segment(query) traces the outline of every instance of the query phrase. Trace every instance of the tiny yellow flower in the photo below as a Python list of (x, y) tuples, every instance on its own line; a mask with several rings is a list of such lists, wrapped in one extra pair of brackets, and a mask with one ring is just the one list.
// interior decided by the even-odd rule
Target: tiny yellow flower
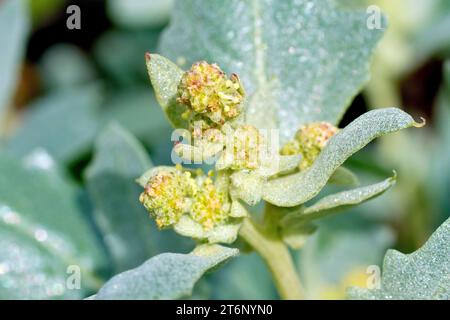
[(225, 221), (229, 214), (229, 205), (227, 199), (227, 195), (218, 191), (210, 177), (208, 177), (203, 179), (199, 184), (198, 191), (193, 198), (191, 212), (190, 214), (193, 220), (199, 223), (203, 226), (204, 230), (208, 231), (212, 229), (217, 225)]

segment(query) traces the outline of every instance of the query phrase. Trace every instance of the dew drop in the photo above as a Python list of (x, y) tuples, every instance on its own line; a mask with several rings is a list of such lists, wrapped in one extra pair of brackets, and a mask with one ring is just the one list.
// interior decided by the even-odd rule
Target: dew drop
[(43, 229), (37, 229), (34, 234), (36, 240), (40, 242), (43, 242), (47, 240), (48, 236), (47, 232)]
[(45, 150), (41, 148), (38, 148), (34, 150), (24, 158), (24, 165), (28, 168), (34, 168), (44, 170), (50, 170), (55, 167), (55, 163), (53, 159)]
[(9, 272), (10, 270), (10, 269), (9, 265), (5, 262), (1, 263), (0, 264), (0, 275), (3, 275)]

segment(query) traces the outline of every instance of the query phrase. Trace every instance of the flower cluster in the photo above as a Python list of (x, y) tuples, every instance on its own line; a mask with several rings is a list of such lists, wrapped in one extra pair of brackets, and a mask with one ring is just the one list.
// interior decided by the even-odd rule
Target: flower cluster
[[(211, 243), (230, 243), (235, 240), (242, 220), (247, 214), (246, 208), (239, 202), (254, 203), (261, 198), (260, 185), (269, 176), (267, 168), (261, 162), (261, 152), (265, 140), (257, 127), (242, 123), (240, 116), (244, 107), (244, 91), (237, 75), (233, 74), (228, 78), (217, 65), (199, 61), (183, 74), (177, 88), (177, 102), (187, 107), (182, 117), (188, 120), (189, 130), (194, 139), (192, 144), (179, 143), (174, 148), (175, 153), (185, 160), (201, 161), (219, 156), (215, 167), (218, 176), (213, 180), (211, 174), (206, 175), (201, 172), (182, 169), (181, 166), (174, 168), (165, 167), (153, 169), (146, 173), (140, 181), (145, 190), (141, 195), (140, 200), (153, 217), (160, 228), (171, 227), (179, 234)], [(246, 194), (246, 187), (254, 191)], [(246, 176), (252, 172), (249, 178), (239, 179)]]
[(230, 169), (235, 171), (244, 170), (254, 170), (260, 167), (261, 163), (261, 154), (264, 142), (263, 137), (257, 128), (251, 125), (239, 125), (235, 128), (232, 128), (229, 132), (226, 130), (224, 149), (216, 164), (216, 170)]
[(189, 71), (185, 72), (178, 87), (178, 103), (185, 105), (188, 109), (183, 115), (184, 118), (188, 119), (192, 122), (198, 121), (202, 122), (205, 129), (208, 128), (222, 125), (226, 122), (239, 116), (241, 112), (242, 104), (244, 97), (244, 90), (237, 75), (233, 74), (228, 78), (224, 72), (215, 64), (209, 64), (204, 61), (194, 64)]
[(191, 210), (191, 216), (193, 220), (201, 224), (205, 230), (210, 230), (227, 219), (230, 207), (227, 197), (228, 195), (220, 191), (215, 187), (211, 178), (209, 177), (205, 178), (201, 177), (198, 182), (199, 187), (194, 197)]
[(158, 226), (162, 228), (170, 226), (176, 223), (184, 213), (188, 212), (191, 204), (191, 199), (197, 192), (198, 188), (190, 172), (183, 172), (180, 167), (172, 169), (161, 170), (151, 177), (146, 184), (144, 190), (141, 194), (139, 200), (154, 218)]
[(258, 168), (260, 163), (260, 147), (262, 142), (262, 138), (257, 128), (253, 126), (249, 125), (242, 125), (235, 130), (234, 137), (233, 149), (234, 159), (231, 169), (234, 170), (250, 169), (250, 170)]
[(316, 122), (307, 124), (301, 127), (297, 132), (294, 139), (283, 146), (280, 153), (283, 155), (291, 155), (300, 154), (302, 155), (302, 159), (299, 165), (300, 170), (304, 170), (311, 166), (314, 161), (320, 153), (325, 147), (330, 138), (338, 132), (338, 128), (327, 122)]
[(205, 176), (201, 171), (197, 171), (195, 178), (189, 171), (185, 171), (179, 166), (175, 168), (164, 168), (154, 173), (148, 180), (140, 197), (141, 202), (147, 210), (155, 219), (158, 227), (162, 228), (172, 226), (178, 223), (180, 219), (184, 214), (188, 214), (191, 219), (198, 223), (207, 231), (226, 221), (228, 216), (230, 205), (228, 201), (227, 194), (219, 191), (214, 184), (210, 176)]

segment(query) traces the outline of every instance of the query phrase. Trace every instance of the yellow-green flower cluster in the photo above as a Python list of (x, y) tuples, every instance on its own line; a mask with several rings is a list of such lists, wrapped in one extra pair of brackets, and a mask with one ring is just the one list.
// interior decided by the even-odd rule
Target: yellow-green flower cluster
[(201, 224), (205, 230), (211, 230), (218, 224), (225, 221), (229, 214), (229, 205), (227, 199), (227, 195), (218, 191), (214, 185), (212, 179), (208, 177), (201, 182), (200, 183), (198, 190), (193, 199), (191, 211), (191, 216), (193, 220)]
[(140, 196), (140, 201), (153, 217), (160, 228), (167, 227), (177, 222), (184, 213), (188, 212), (190, 205), (190, 199), (197, 191), (197, 186), (194, 179), (191, 176), (190, 172), (184, 172), (179, 168), (172, 170), (166, 170), (159, 172), (150, 178), (145, 187), (144, 191)]
[(251, 125), (240, 125), (234, 133), (233, 146), (233, 161), (231, 167), (232, 170), (240, 170), (247, 169), (252, 170), (258, 168), (260, 163), (260, 147), (262, 142), (262, 138), (257, 128)]
[(190, 172), (183, 171), (181, 167), (176, 167), (178, 168), (161, 170), (151, 177), (147, 183), (140, 197), (140, 201), (156, 221), (159, 228), (163, 228), (171, 226), (177, 223), (184, 214), (189, 214), (192, 219), (200, 224), (206, 231), (225, 221), (229, 214), (229, 204), (227, 200), (227, 194), (219, 192), (210, 177), (200, 172), (195, 179)]
[(188, 107), (187, 112), (183, 114), (184, 117), (193, 121), (205, 121), (207, 126), (222, 125), (226, 122), (237, 117), (241, 112), (241, 104), (244, 98), (244, 91), (237, 75), (233, 74), (228, 78), (224, 72), (215, 64), (209, 64), (204, 61), (195, 63), (183, 76), (178, 87), (178, 102)]
[(298, 167), (302, 170), (309, 168), (320, 153), (325, 147), (330, 138), (338, 132), (338, 128), (327, 122), (316, 122), (307, 124), (301, 127), (297, 132), (294, 139), (283, 146), (281, 150), (281, 155), (289, 155), (302, 154), (302, 159)]

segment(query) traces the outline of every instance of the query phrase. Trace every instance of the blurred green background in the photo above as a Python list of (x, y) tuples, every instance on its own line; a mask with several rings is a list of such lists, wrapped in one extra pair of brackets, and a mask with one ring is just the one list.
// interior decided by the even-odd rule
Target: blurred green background
[[(157, 52), (159, 35), (170, 21), (172, 0), (92, 0), (76, 1), (54, 0), (2, 0), (0, 7), (0, 299), (77, 299), (89, 296), (114, 274), (137, 266), (150, 257), (161, 252), (188, 252), (193, 246), (192, 242), (169, 231), (158, 232), (138, 201), (139, 189), (133, 180), (152, 165), (170, 164), (171, 129), (154, 98), (146, 72), (144, 57), (146, 51)], [(346, 286), (366, 284), (368, 265), (381, 265), (386, 248), (395, 248), (406, 253), (416, 250), (450, 214), (450, 0), (338, 0), (349, 6), (379, 5), (388, 17), (390, 26), (379, 46), (373, 60), (371, 81), (352, 103), (341, 126), (372, 108), (396, 106), (427, 120), (427, 126), (420, 130), (410, 130), (380, 139), (350, 159), (346, 165), (357, 172), (363, 182), (385, 178), (394, 167), (398, 174), (398, 185), (383, 196), (347, 213), (323, 220), (319, 230), (295, 257), (309, 299), (344, 299)], [(252, 252), (233, 260), (223, 268), (201, 280), (192, 298), (229, 299), (278, 299), (268, 271), (258, 256)], [(82, 276), (82, 290), (72, 290), (65, 287), (68, 265), (79, 265)], [(67, 9), (73, 3), (81, 8), (81, 30), (70, 30), (66, 27)]]

